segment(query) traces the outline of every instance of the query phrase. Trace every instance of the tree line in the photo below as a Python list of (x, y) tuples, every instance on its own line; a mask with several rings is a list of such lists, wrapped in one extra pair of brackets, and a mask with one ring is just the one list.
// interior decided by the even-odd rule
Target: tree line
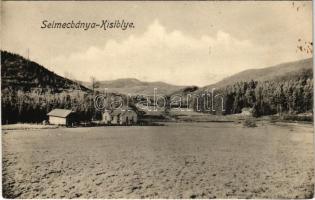
[(16, 91), (12, 90), (2, 90), (2, 101), (1, 105), (2, 109), (2, 124), (21, 122), (41, 122), (47, 118), (47, 113), (54, 109), (54, 108), (71, 109), (78, 113), (79, 120), (84, 121), (92, 118), (95, 114), (95, 110), (93, 104), (93, 95), (91, 94), (79, 91), (73, 92), (49, 93), (39, 93), (35, 91), (26, 92), (21, 90)]
[[(206, 101), (205, 98), (195, 98), (189, 103), (189, 107), (197, 111), (215, 114), (232, 114), (241, 113), (243, 108), (252, 108), (254, 116), (258, 116), (287, 113), (294, 114), (309, 112), (313, 112), (313, 74), (312, 69), (306, 69), (296, 73), (282, 77), (276, 78), (270, 81), (242, 81), (217, 89), (216, 93), (222, 96), (223, 102), (219, 100), (214, 102), (214, 106), (215, 112), (205, 109), (205, 104), (211, 108), (212, 103), (211, 98)], [(78, 90), (72, 91), (64, 91), (59, 93), (47, 92), (40, 92), (36, 90), (27, 91), (7, 89), (3, 88), (1, 95), (2, 120), (2, 124), (21, 122), (41, 122), (47, 119), (47, 113), (56, 108), (70, 109), (76, 112), (79, 121), (89, 121), (92, 119), (99, 119), (102, 111), (96, 109), (94, 105), (95, 96), (100, 92), (87, 92)], [(121, 99), (126, 103), (126, 96), (112, 93), (106, 98), (115, 99)], [(135, 107), (137, 100), (132, 98), (128, 100), (129, 106)], [(223, 103), (224, 111), (220, 111)], [(202, 96), (202, 92), (199, 92), (199, 96)], [(166, 108), (170, 107), (166, 104)]]
[[(243, 108), (252, 108), (254, 116), (258, 116), (287, 113), (292, 114), (304, 113), (313, 111), (313, 74), (312, 69), (304, 69), (299, 72), (282, 77), (269, 81), (241, 81), (217, 90), (216, 93), (222, 95), (223, 99), (224, 114), (232, 114), (241, 113)], [(191, 106), (196, 110), (198, 104), (198, 108), (203, 112), (208, 112), (205, 108), (205, 103), (212, 104), (211, 100), (206, 103), (204, 98), (197, 102), (193, 101)], [(222, 105), (222, 101), (214, 101), (215, 105), (215, 110), (219, 111)]]
[[(70, 91), (64, 91), (59, 93), (43, 92), (39, 92), (36, 90), (27, 91), (19, 90), (4, 89), (1, 94), (2, 124), (8, 124), (20, 122), (40, 123), (48, 119), (47, 114), (52, 110), (57, 108), (62, 109), (69, 109), (75, 112), (76, 120), (82, 122), (88, 122), (92, 120), (100, 120), (102, 113), (105, 108), (109, 110), (115, 108), (117, 108), (121, 105), (127, 105), (127, 100), (129, 107), (135, 109), (134, 103), (132, 99), (129, 99), (124, 95), (116, 93), (108, 93), (104, 94), (100, 92), (85, 92), (80, 90)], [(105, 103), (103, 109), (98, 109), (95, 105), (95, 100), (97, 95), (104, 95), (106, 101), (98, 103)]]

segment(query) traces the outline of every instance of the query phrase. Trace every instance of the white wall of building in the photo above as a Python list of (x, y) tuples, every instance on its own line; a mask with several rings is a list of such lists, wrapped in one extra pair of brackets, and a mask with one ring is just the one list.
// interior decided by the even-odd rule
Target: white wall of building
[(66, 118), (51, 116), (49, 116), (49, 123), (52, 124), (61, 125), (65, 125), (67, 124), (67, 120)]

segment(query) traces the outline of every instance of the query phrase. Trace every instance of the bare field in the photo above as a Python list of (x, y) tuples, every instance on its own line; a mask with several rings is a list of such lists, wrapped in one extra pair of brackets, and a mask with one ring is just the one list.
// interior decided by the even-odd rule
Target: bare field
[(314, 158), (313, 129), (312, 125), (283, 124), (279, 125), (261, 124), (255, 128), (244, 128), (240, 125), (232, 123), (169, 123), (164, 126), (142, 127), (105, 127), (83, 128), (66, 128), (35, 130), (13, 130), (3, 131), (2, 138), (3, 162), (3, 177), (4, 197), (27, 198), (311, 198), (314, 193)]

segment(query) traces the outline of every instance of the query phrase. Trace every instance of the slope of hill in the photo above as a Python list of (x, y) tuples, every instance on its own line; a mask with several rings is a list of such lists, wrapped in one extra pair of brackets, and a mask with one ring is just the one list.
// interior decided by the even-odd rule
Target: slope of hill
[[(169, 84), (162, 82), (144, 82), (137, 79), (131, 78), (125, 78), (123, 79), (119, 79), (111, 81), (98, 81), (96, 90), (104, 90), (106, 87), (108, 92), (116, 92), (124, 94), (128, 94), (135, 95), (135, 94), (142, 95), (153, 95), (154, 93), (154, 88), (157, 88), (157, 94), (162, 95), (169, 94), (181, 89), (185, 87), (183, 86), (178, 86)], [(84, 82), (86, 83), (82, 83), (87, 87), (91, 88), (91, 83)]]
[(16, 54), (10, 53), (6, 51), (1, 51), (1, 79), (2, 89), (20, 90), (27, 91), (47, 91), (56, 92), (69, 91), (76, 90), (89, 91), (89, 89), (73, 81), (60, 76), (48, 70), (39, 64), (24, 58)]
[(206, 86), (200, 89), (211, 88), (220, 88), (229, 85), (236, 83), (234, 82), (244, 81), (248, 81), (252, 80), (259, 81), (266, 81), (271, 80), (282, 79), (293, 75), (296, 73), (298, 73), (303, 70), (312, 70), (313, 66), (313, 62), (312, 58), (308, 58), (310, 59), (306, 59), (292, 62), (284, 63), (269, 67), (265, 68), (257, 69), (251, 69), (243, 71), (229, 77), (225, 78), (222, 80), (214, 84)]

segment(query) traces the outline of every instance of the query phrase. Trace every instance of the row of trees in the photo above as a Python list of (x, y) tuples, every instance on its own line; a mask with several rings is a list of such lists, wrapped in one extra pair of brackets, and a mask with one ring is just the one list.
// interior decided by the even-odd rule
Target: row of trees
[(95, 115), (95, 110), (93, 104), (93, 95), (83, 92), (78, 91), (69, 93), (70, 92), (64, 92), (52, 94), (53, 93), (38, 93), (34, 91), (29, 92), (25, 92), (20, 90), (16, 91), (12, 90), (3, 90), (1, 96), (2, 94), (2, 123), (4, 124), (8, 123), (25, 122), (40, 122), (47, 119), (47, 113), (53, 109), (58, 108), (71, 109), (77, 112), (79, 117), (82, 121), (90, 119)]
[[(264, 115), (288, 113), (296, 114), (297, 113), (312, 112), (313, 106), (313, 75), (311, 70), (306, 70), (297, 74), (293, 77), (288, 77), (271, 81), (264, 81), (260, 82), (254, 81), (248, 81), (239, 82), (217, 90), (215, 95), (222, 96), (223, 102), (224, 113), (231, 114), (240, 113), (243, 108), (253, 108), (254, 115), (259, 116)], [(200, 99), (197, 104), (195, 100), (192, 106), (196, 109), (198, 103), (198, 107), (201, 111), (206, 112), (203, 105), (207, 103), (211, 105), (211, 100), (206, 103), (204, 99)], [(220, 109), (222, 105), (222, 101), (215, 100), (215, 108)]]
[[(48, 119), (47, 113), (56, 108), (69, 109), (76, 112), (77, 121), (89, 121), (93, 119), (97, 120), (101, 119), (101, 114), (104, 109), (112, 109), (119, 108), (122, 106), (127, 106), (135, 108), (132, 98), (127, 100), (127, 97), (123, 95), (114, 93), (86, 92), (78, 90), (69, 92), (68, 90), (60, 93), (51, 93), (49, 92), (41, 93), (36, 90), (28, 92), (20, 90), (15, 91), (15, 90), (4, 89), (1, 94), (2, 104), (1, 102), (2, 112), (2, 124), (5, 124), (21, 122), (41, 122)], [(101, 96), (103, 98), (98, 98), (98, 106), (95, 106), (95, 100), (97, 96)]]

